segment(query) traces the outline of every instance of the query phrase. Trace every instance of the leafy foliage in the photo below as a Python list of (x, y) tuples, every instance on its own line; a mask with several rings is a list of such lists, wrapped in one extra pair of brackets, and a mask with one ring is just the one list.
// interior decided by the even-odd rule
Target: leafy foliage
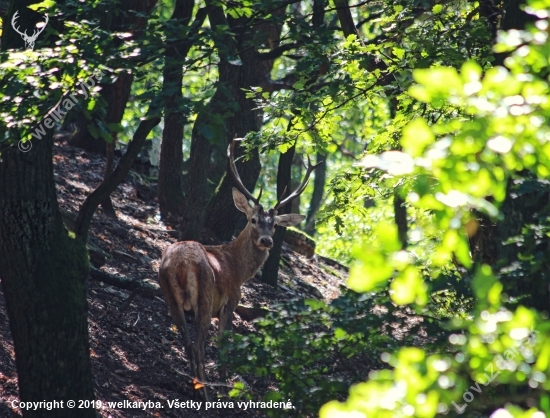
[[(329, 304), (316, 300), (296, 300), (276, 307), (276, 311), (255, 323), (260, 332), (247, 335), (232, 335), (233, 341), (223, 345), (222, 361), (227, 362), (233, 372), (246, 375), (254, 375), (266, 382), (272, 379), (277, 383), (277, 391), (268, 391), (264, 396), (265, 400), (291, 400), (294, 407), (294, 415), (299, 416), (316, 412), (323, 403), (334, 397), (342, 398), (349, 388), (351, 381), (361, 380), (370, 368), (380, 368), (379, 358), (385, 350), (391, 350), (403, 345), (421, 343), (431, 345), (436, 341), (444, 341), (446, 332), (430, 319), (425, 322), (410, 322), (411, 313), (404, 310), (396, 310), (387, 292), (361, 294), (348, 290)], [(409, 331), (397, 340), (393, 337), (394, 329)], [(234, 392), (234, 396), (252, 396), (242, 387)], [(289, 411), (280, 412), (273, 410), (267, 414), (283, 413), (288, 417)], [(427, 338), (418, 337), (419, 333), (431, 336)]]

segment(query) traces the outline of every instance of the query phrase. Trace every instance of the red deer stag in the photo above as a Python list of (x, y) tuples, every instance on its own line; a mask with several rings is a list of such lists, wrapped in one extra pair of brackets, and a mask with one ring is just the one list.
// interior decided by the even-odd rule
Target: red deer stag
[[(266, 260), (273, 243), (272, 238), (276, 225), (286, 227), (296, 225), (306, 217), (298, 214), (277, 214), (278, 210), (303, 192), (307, 184), (309, 176), (318, 165), (313, 166), (309, 160), (305, 178), (295, 191), (277, 203), (275, 207), (266, 211), (259, 202), (261, 192), (257, 199), (245, 188), (236, 169), (234, 158), (234, 150), (236, 142), (242, 139), (234, 139), (228, 149), (228, 154), (230, 169), (236, 183), (242, 193), (233, 187), (233, 197), (236, 207), (247, 216), (248, 223), (236, 240), (226, 244), (215, 246), (207, 246), (194, 241), (175, 242), (164, 250), (159, 271), (159, 282), (165, 296), (173, 320), (183, 338), (185, 351), (190, 361), (193, 374), (202, 382), (206, 382), (204, 367), (205, 345), (212, 317), (219, 317), (219, 337), (227, 330), (231, 330), (233, 313), (241, 298), (240, 288), (248, 280), (252, 278)], [(184, 311), (192, 311), (194, 315), (196, 338), (193, 348), (185, 319)], [(225, 372), (220, 370), (221, 378), (225, 379)], [(254, 207), (249, 204), (249, 200), (254, 201)], [(204, 396), (208, 397), (205, 389)]]

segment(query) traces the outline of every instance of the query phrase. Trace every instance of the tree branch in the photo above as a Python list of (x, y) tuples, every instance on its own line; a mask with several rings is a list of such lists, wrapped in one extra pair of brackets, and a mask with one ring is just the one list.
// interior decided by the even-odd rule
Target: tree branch
[(132, 164), (143, 146), (148, 135), (155, 126), (160, 123), (161, 118), (157, 116), (150, 119), (142, 120), (137, 129), (126, 151), (111, 174), (86, 198), (79, 211), (75, 224), (75, 234), (86, 241), (89, 228), (93, 216), (100, 202), (113, 192), (127, 175), (130, 169)]
[(304, 45), (304, 41), (298, 41), (298, 42), (286, 44), (280, 46), (266, 53), (259, 53), (258, 55), (260, 60), (272, 60), (278, 58), (283, 55), (283, 53), (301, 46)]

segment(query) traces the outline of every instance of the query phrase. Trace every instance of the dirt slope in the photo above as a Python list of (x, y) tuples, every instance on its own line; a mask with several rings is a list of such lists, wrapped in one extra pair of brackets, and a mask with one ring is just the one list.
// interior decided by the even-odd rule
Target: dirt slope
[[(215, 409), (197, 411), (191, 407), (169, 408), (168, 401), (200, 400), (194, 396), (187, 374), (189, 370), (182, 350), (180, 336), (173, 329), (164, 300), (160, 296), (152, 299), (136, 297), (121, 317), (119, 310), (130, 293), (90, 277), (88, 294), (90, 342), (96, 397), (104, 403), (120, 401), (161, 403), (162, 408), (133, 409), (127, 407), (103, 408), (99, 409), (101, 417), (263, 417), (261, 410)], [(159, 221), (155, 183), (148, 180), (144, 170), (133, 172), (112, 196), (118, 219), (108, 218), (99, 211), (94, 218), (90, 233), (90, 243), (95, 248), (94, 264), (105, 257), (105, 264), (100, 268), (104, 272), (137, 280), (156, 281), (159, 259), (163, 249), (175, 240), (172, 231)], [(339, 295), (339, 287), (345, 283), (346, 269), (336, 263), (317, 257), (310, 260), (284, 247), (284, 266), (280, 273), (281, 286), (278, 291), (262, 283), (256, 278), (244, 285), (242, 304), (275, 308), (276, 303), (298, 297), (321, 297), (329, 301)], [(60, 205), (67, 218), (74, 218), (85, 197), (101, 181), (104, 162), (102, 158), (68, 146), (57, 144), (54, 149), (55, 174)], [(12, 401), (16, 401), (18, 392), (13, 347), (6, 314), (4, 297), (0, 289), (0, 417), (20, 417), (20, 410), (12, 407)], [(218, 320), (213, 320), (206, 350), (208, 379), (213, 382), (218, 380), (216, 365), (218, 354), (215, 341)], [(254, 331), (253, 324), (235, 315), (233, 323), (235, 332), (246, 333)]]

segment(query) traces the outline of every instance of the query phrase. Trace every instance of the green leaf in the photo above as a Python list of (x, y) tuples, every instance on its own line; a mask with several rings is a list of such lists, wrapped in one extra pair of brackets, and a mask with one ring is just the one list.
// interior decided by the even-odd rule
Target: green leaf
[(401, 141), (404, 151), (414, 157), (418, 157), (422, 155), (427, 146), (432, 144), (434, 142), (435, 138), (425, 119), (421, 118), (416, 118), (407, 125), (403, 130), (403, 135)]
[(425, 304), (427, 300), (426, 291), (426, 287), (419, 272), (415, 266), (408, 266), (405, 270), (400, 273), (392, 282), (390, 287), (392, 291), (391, 297), (394, 302), (400, 305), (410, 304), (416, 301), (421, 306)]
[(54, 0), (45, 0), (41, 2), (33, 4), (28, 6), (29, 9), (36, 11), (44, 9), (49, 9), (53, 7), (56, 3)]
[(362, 254), (358, 256), (360, 263), (352, 268), (348, 281), (348, 286), (352, 289), (358, 292), (364, 292), (372, 290), (380, 284), (386, 281), (392, 276), (394, 269), (387, 261), (383, 253), (374, 249), (364, 248)]

